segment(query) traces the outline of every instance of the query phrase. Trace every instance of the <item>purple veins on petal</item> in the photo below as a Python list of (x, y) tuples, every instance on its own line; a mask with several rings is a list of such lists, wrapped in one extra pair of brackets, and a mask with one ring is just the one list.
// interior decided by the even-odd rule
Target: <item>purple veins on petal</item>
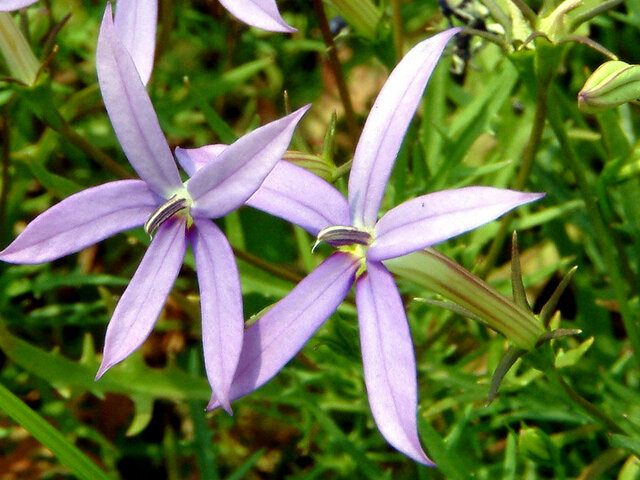
[(0, 0), (0, 12), (7, 12), (17, 10), (28, 6), (36, 2), (38, 0)]
[(478, 227), (495, 219), (518, 206), (540, 199), (544, 194), (522, 192), (481, 186), (463, 188), (436, 192), (412, 199), (388, 211), (377, 223), (375, 229), (375, 239), (367, 253), (367, 258), (374, 260), (383, 260), (407, 254), (433, 245)]
[[(234, 400), (252, 392), (272, 378), (304, 345), (313, 334), (335, 310), (347, 295), (354, 281), (361, 260), (347, 253), (338, 252), (333, 254), (305, 278), (285, 297), (276, 304), (252, 326), (245, 331), (241, 355), (229, 397)], [(214, 398), (207, 408), (211, 409), (220, 406)]]
[(134, 275), (119, 301), (107, 328), (102, 362), (95, 379), (100, 378), (108, 369), (126, 358), (146, 340), (161, 312), (179, 272), (185, 255), (187, 242), (186, 233), (186, 218), (178, 217), (169, 220), (160, 226)]
[(311, 105), (308, 105), (281, 119), (269, 123), (253, 131), (242, 137), (221, 152), (214, 162), (209, 163), (197, 171), (187, 182), (187, 189), (193, 200), (191, 211), (194, 216), (213, 218), (219, 218), (240, 207), (259, 187), (286, 151), (296, 126)]
[(335, 188), (321, 178), (303, 168), (283, 160), (279, 161), (254, 195), (247, 200), (245, 204), (286, 220), (301, 227), (315, 236), (323, 229), (332, 225), (349, 225), (348, 205), (343, 195)]
[(143, 84), (147, 85), (153, 69), (156, 37), (156, 31), (158, 7), (157, 0), (118, 0), (115, 13), (114, 24), (119, 39), (130, 54), (139, 74)]
[(36, 217), (12, 243), (0, 253), (0, 260), (11, 263), (36, 264), (48, 262), (78, 251), (122, 231), (141, 226), (159, 203), (158, 198), (149, 188), (146, 183), (140, 180), (121, 180), (87, 189), (68, 197)]
[(393, 70), (379, 94), (368, 117), (355, 152), (348, 185), (351, 214), (351, 224), (357, 227), (371, 227), (375, 224), (387, 181), (409, 124), (420, 102), (426, 85), (435, 67), (448, 40), (460, 30), (459, 28), (450, 29), (421, 42), (411, 49)]
[(129, 161), (140, 177), (158, 194), (168, 199), (176, 190), (182, 187), (181, 179), (168, 144), (161, 130), (156, 113), (132, 59), (127, 50), (119, 40), (113, 24), (110, 4), (108, 4), (101, 25), (96, 54), (96, 63), (99, 82), (105, 106), (117, 137)]
[(220, 3), (235, 17), (248, 25), (268, 31), (290, 33), (298, 31), (286, 23), (279, 13), (277, 6), (274, 0), (220, 0)]
[(417, 389), (416, 366), (412, 340), (403, 304), (392, 276), (381, 263), (369, 261), (367, 271), (356, 281), (356, 298), (365, 380), (371, 410), (376, 424), (383, 435), (391, 445), (414, 460), (423, 464), (433, 466), (434, 464), (425, 454), (420, 444), (417, 426)]
[(229, 392), (241, 351), (244, 327), (240, 279), (232, 249), (222, 231), (209, 219), (195, 218), (189, 236), (194, 253), (199, 284), (202, 321), (202, 336), (204, 356), (207, 376), (214, 394), (226, 411), (231, 413), (229, 398)]

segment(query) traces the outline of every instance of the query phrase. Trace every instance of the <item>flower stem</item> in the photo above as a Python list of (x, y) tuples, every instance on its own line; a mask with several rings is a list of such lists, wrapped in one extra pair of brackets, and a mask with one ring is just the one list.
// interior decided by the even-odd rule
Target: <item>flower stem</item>
[(289, 269), (283, 268), (265, 261), (255, 255), (245, 251), (232, 247), (235, 256), (275, 276), (292, 282), (298, 284), (303, 278), (303, 276), (293, 272)]
[(3, 115), (0, 119), (0, 155), (2, 164), (1, 169), (0, 200), (0, 224), (3, 226), (6, 212), (6, 205), (8, 196), (9, 180), (10, 150), (10, 137), (8, 121), (8, 116), (5, 111)]
[(77, 148), (86, 154), (104, 168), (116, 176), (124, 179), (134, 177), (128, 170), (117, 163), (114, 159), (92, 144), (80, 135), (60, 116), (60, 121), (58, 126), (48, 122), (49, 126), (65, 138)]
[(611, 433), (625, 434), (624, 430), (611, 418), (605, 413), (574, 390), (563, 378), (555, 368), (550, 368), (545, 370), (545, 375), (554, 387), (558, 387), (565, 392), (572, 401), (591, 417), (597, 420)]
[(337, 55), (337, 51), (323, 5), (322, 0), (313, 0), (313, 4), (317, 15), (320, 28), (327, 51), (330, 66), (337, 84), (338, 90), (344, 110), (348, 133), (354, 147), (356, 146), (359, 136), (358, 129), (352, 104), (348, 89), (346, 84), (341, 65)]
[[(528, 182), (533, 166), (536, 154), (540, 144), (546, 121), (548, 105), (548, 93), (550, 82), (538, 83), (536, 108), (533, 125), (529, 139), (523, 154), (522, 161), (513, 186), (513, 190), (522, 190)], [(499, 230), (495, 236), (486, 257), (476, 272), (481, 278), (485, 278), (493, 266), (503, 246), (515, 214), (515, 212), (511, 212), (502, 218)]]
[(396, 62), (399, 62), (403, 55), (403, 30), (401, 12), (400, 4), (400, 0), (391, 0), (392, 16), (393, 30), (393, 34), (394, 46), (396, 58)]
[(596, 201), (597, 195), (585, 174), (586, 168), (571, 146), (568, 136), (565, 131), (561, 113), (559, 109), (558, 99), (553, 99), (549, 104), (549, 123), (557, 138), (561, 148), (563, 158), (569, 170), (573, 173), (578, 187), (585, 202), (586, 209), (595, 230), (595, 236), (605, 263), (607, 271), (612, 283), (612, 292), (617, 302), (624, 326), (637, 362), (640, 362), (640, 336), (636, 319), (631, 308), (626, 295), (627, 285), (623, 277), (615, 242), (612, 233), (606, 224)]

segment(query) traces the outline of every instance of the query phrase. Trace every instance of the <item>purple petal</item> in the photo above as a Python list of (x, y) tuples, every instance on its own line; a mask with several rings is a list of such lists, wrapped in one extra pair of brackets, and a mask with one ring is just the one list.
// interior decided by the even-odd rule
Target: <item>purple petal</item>
[(22, 233), (4, 250), (0, 254), (0, 260), (11, 263), (35, 264), (48, 262), (78, 251), (122, 231), (141, 226), (158, 205), (158, 199), (142, 180), (123, 180), (109, 183), (84, 190), (69, 197), (45, 211), (28, 224)]
[(375, 239), (367, 253), (367, 259), (379, 261), (396, 257), (428, 247), (460, 234), (478, 227), (521, 205), (540, 199), (544, 194), (523, 192), (489, 187), (468, 187), (459, 189), (441, 191), (414, 198), (388, 211), (377, 223), (374, 232)]
[(166, 140), (162, 132), (149, 97), (128, 51), (119, 40), (113, 24), (110, 4), (107, 5), (100, 30), (96, 55), (96, 62), (100, 87), (105, 105), (116, 134), (129, 161), (140, 177), (148, 183), (152, 190), (165, 198), (169, 198), (182, 184), (176, 165)]
[(274, 0), (220, 0), (220, 3), (233, 15), (238, 19), (247, 24), (267, 31), (292, 33), (297, 31), (296, 29), (287, 24), (281, 16)]
[(215, 162), (210, 162), (194, 174), (187, 183), (187, 188), (194, 202), (191, 211), (194, 216), (217, 218), (221, 217), (240, 207), (259, 187), (278, 161), (285, 153), (297, 124), (310, 107), (308, 105), (285, 117), (261, 127), (242, 137), (227, 148), (216, 158)]
[(102, 362), (95, 379), (97, 380), (112, 366), (126, 358), (146, 340), (162, 310), (179, 272), (185, 255), (187, 242), (185, 231), (186, 227), (186, 217), (178, 216), (167, 221), (160, 226), (132, 279), (119, 301), (107, 328)]
[(157, 0), (118, 0), (114, 22), (115, 27), (118, 37), (131, 56), (143, 83), (147, 84), (152, 72), (154, 61), (157, 17), (158, 9)]
[(194, 253), (199, 284), (202, 315), (202, 336), (207, 377), (215, 395), (227, 412), (232, 413), (229, 401), (229, 392), (241, 351), (244, 327), (240, 279), (233, 252), (224, 234), (214, 223), (207, 219), (195, 218), (190, 234), (190, 239)]
[(416, 461), (428, 465), (434, 465), (424, 452), (419, 441), (417, 426), (417, 389), (416, 366), (412, 340), (403, 304), (392, 276), (380, 262), (368, 262), (367, 272), (358, 278), (356, 285), (356, 297), (365, 379), (369, 402), (374, 419), (381, 433), (392, 446)]
[(341, 193), (326, 181), (303, 168), (285, 161), (279, 161), (257, 191), (247, 200), (246, 204), (284, 219), (303, 228), (315, 236), (326, 227), (334, 225), (349, 225), (349, 214), (347, 201)]
[[(353, 282), (361, 260), (349, 254), (338, 252), (333, 254), (305, 278), (286, 296), (245, 332), (242, 352), (230, 394), (231, 399), (237, 399), (254, 391), (269, 380), (303, 347), (306, 342), (334, 311), (346, 296)], [(217, 408), (219, 405), (214, 396), (207, 409)]]
[(17, 10), (28, 6), (36, 2), (38, 0), (0, 0), (0, 12), (7, 12)]
[(349, 180), (349, 202), (351, 213), (352, 225), (358, 227), (371, 227), (375, 224), (387, 181), (409, 124), (419, 104), (426, 85), (448, 40), (461, 29), (450, 29), (421, 42), (411, 49), (393, 70), (379, 94), (372, 108), (363, 130), (355, 152)]
[(174, 153), (178, 162), (184, 171), (191, 177), (200, 169), (208, 163), (216, 161), (219, 156), (229, 145), (224, 144), (214, 144), (192, 149), (184, 149), (180, 147), (176, 147)]

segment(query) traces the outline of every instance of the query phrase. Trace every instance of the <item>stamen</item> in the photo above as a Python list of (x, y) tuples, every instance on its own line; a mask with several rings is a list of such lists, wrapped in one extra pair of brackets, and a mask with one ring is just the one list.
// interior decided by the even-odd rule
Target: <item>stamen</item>
[(370, 233), (357, 227), (345, 226), (332, 226), (326, 228), (319, 232), (316, 242), (313, 247), (312, 252), (320, 242), (324, 242), (330, 245), (337, 247), (348, 245), (357, 244), (366, 246), (370, 244), (373, 238)]
[(152, 236), (156, 229), (177, 212), (188, 207), (188, 199), (177, 195), (175, 195), (161, 205), (150, 215), (143, 228), (146, 233)]

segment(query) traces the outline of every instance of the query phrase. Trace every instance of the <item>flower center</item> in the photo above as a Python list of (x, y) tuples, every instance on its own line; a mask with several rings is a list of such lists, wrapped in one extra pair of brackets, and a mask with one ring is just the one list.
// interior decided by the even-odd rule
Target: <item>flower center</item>
[(153, 235), (156, 230), (166, 221), (181, 210), (187, 209), (191, 206), (191, 202), (189, 198), (179, 194), (175, 194), (168, 200), (157, 208), (148, 218), (144, 225), (144, 231), (150, 235)]
[(372, 233), (361, 228), (349, 226), (332, 226), (326, 228), (319, 232), (313, 248), (314, 250), (320, 242), (324, 242), (335, 247), (349, 246), (354, 245), (369, 246), (373, 239)]

